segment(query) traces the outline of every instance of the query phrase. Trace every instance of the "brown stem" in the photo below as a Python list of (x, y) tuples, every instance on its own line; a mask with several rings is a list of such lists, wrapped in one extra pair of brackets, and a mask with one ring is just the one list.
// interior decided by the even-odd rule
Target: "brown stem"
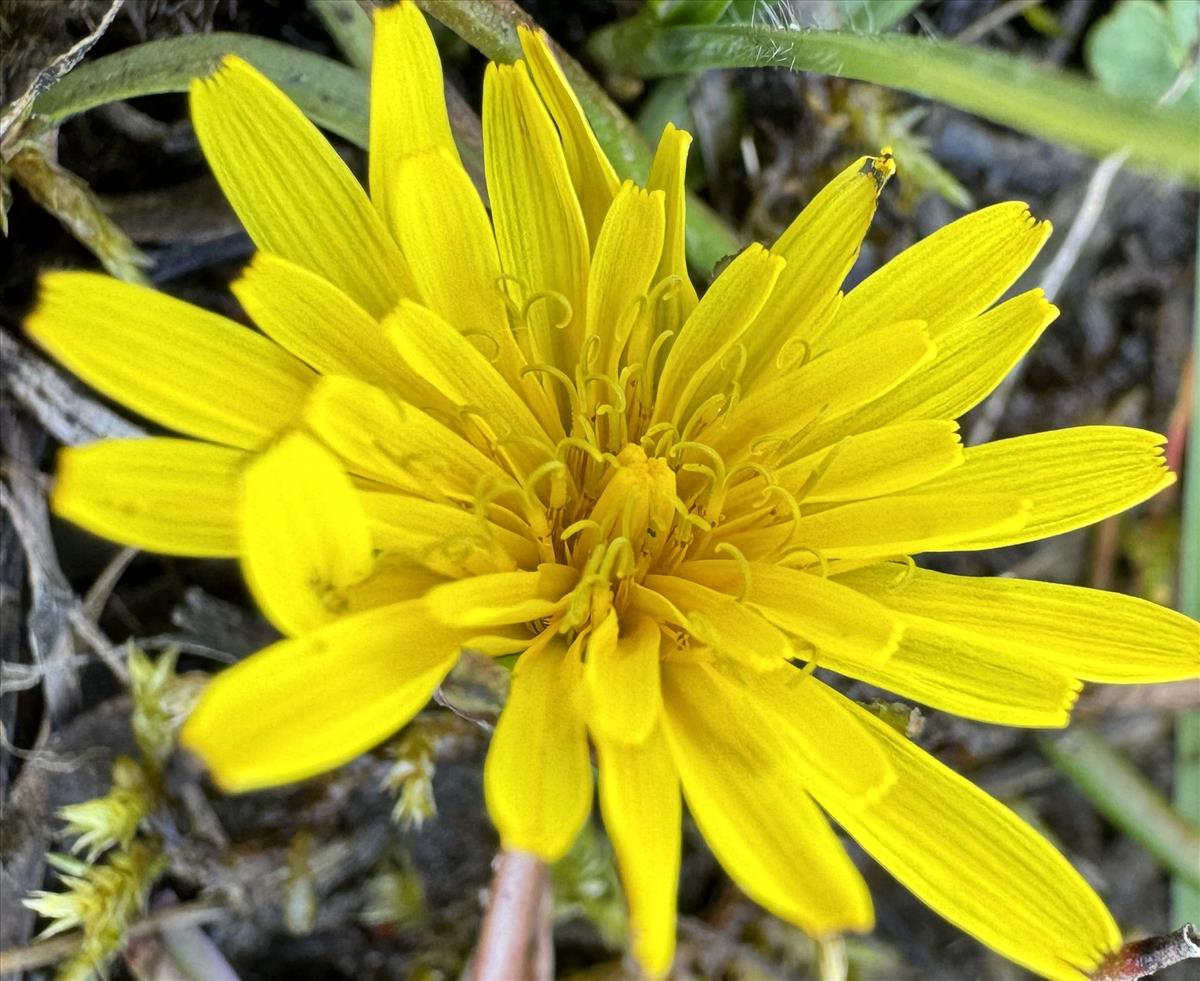
[(1153, 937), (1127, 944), (1112, 955), (1092, 976), (1093, 981), (1132, 981), (1155, 974), (1159, 971), (1188, 959), (1200, 958), (1200, 932), (1193, 924), (1187, 923), (1171, 934)]
[(553, 960), (550, 936), (549, 895), (547, 868), (534, 856), (525, 852), (505, 850), (499, 854), (494, 864), (494, 877), (478, 944), (467, 976), (470, 981), (507, 981), (514, 978), (528, 978), (537, 981), (549, 981), (553, 975)]

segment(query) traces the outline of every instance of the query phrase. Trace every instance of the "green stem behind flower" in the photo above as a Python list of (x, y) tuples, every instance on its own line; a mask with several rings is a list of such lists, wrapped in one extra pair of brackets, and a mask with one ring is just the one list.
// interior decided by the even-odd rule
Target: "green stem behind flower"
[[(1179, 610), (1195, 618), (1200, 618), (1200, 265), (1196, 265), (1196, 291), (1193, 295), (1193, 334), (1191, 370), (1191, 420), (1183, 486), (1179, 592), (1177, 605)], [(1180, 715), (1176, 720), (1175, 733), (1176, 747), (1174, 801), (1176, 808), (1192, 821), (1200, 822), (1200, 710), (1193, 709)], [(1172, 917), (1175, 922), (1200, 923), (1200, 887), (1177, 877), (1172, 882)], [(1196, 239), (1200, 243), (1200, 224)]]
[(1101, 156), (1128, 146), (1133, 160), (1145, 166), (1200, 181), (1200, 134), (1193, 112), (1185, 108), (1161, 108), (1111, 96), (1088, 80), (1001, 53), (941, 41), (898, 35), (864, 35), (845, 32), (788, 30), (752, 25), (665, 27), (645, 13), (599, 30), (589, 44), (589, 52), (606, 67), (643, 78), (714, 68), (783, 67), (875, 83), (939, 101), (1042, 138)]
[(1200, 852), (1200, 829), (1173, 810), (1170, 805), (1134, 768), (1130, 763), (1087, 727), (1077, 725), (1060, 737), (1042, 741), (1043, 748), (1057, 768), (1072, 781), (1111, 822), (1137, 841), (1179, 880), (1200, 888), (1200, 871), (1196, 864), (1196, 857)]

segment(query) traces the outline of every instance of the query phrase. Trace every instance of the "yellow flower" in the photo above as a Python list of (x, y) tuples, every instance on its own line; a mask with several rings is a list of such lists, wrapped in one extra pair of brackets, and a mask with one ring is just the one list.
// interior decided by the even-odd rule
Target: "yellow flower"
[(256, 601), (287, 638), (216, 677), (181, 736), (229, 791), (304, 779), (362, 753), (407, 723), (466, 648), (520, 656), (485, 769), (487, 804), (505, 845), (554, 860), (565, 854), (593, 806), (592, 750), (599, 765), (599, 802), (629, 897), (636, 955), (651, 974), (672, 963), (682, 796), (720, 862), (753, 900), (816, 935), (871, 928), (872, 902), (827, 815), (933, 909), (1003, 954), (1050, 978), (1079, 978), (1120, 942), (1109, 912), (1062, 856), (1010, 812), (813, 675), (817, 665), (967, 718), (1019, 726), (1064, 726), (1081, 681), (1144, 682), (1191, 677), (1200, 671), (1200, 625), (1133, 597), (1012, 579), (969, 579), (917, 569), (912, 554), (1013, 545), (1075, 529), (1138, 503), (1169, 484), (1158, 435), (1119, 427), (1078, 427), (963, 449), (953, 420), (985, 398), (1057, 313), (1036, 289), (996, 305), (1049, 235), (1021, 203), (1001, 204), (962, 218), (916, 245), (844, 296), (839, 292), (893, 165), (889, 155), (856, 161), (819, 194), (772, 247), (747, 247), (698, 300), (684, 265), (684, 163), (690, 136), (667, 127), (645, 187), (619, 182), (543, 39), (523, 32), (524, 62), (488, 67), (483, 106), (487, 207), (464, 171), (446, 119), (438, 55), (422, 16), (406, 2), (376, 16), (369, 197), (301, 112), (251, 66), (232, 58), (191, 91), (194, 126), (216, 176), (260, 251), (232, 290), (262, 334), (154, 292), (81, 272), (46, 275), (29, 333), (94, 387), (185, 437), (109, 442), (63, 452), (53, 501), (60, 515), (126, 544), (179, 555), (239, 557)]

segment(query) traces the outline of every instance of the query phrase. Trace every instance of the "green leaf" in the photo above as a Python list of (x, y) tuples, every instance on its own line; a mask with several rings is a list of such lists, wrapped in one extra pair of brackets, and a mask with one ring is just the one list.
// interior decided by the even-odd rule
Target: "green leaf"
[(367, 76), (334, 60), (272, 40), (238, 34), (220, 32), (151, 41), (81, 65), (38, 97), (32, 111), (57, 122), (84, 111), (119, 100), (148, 95), (187, 91), (192, 80), (212, 73), (225, 55), (235, 54), (249, 62), (274, 81), (319, 126), (365, 149), (367, 142), (369, 86)]
[(1176, 42), (1185, 53), (1190, 49), (1200, 35), (1200, 8), (1194, 0), (1166, 0), (1166, 10)]
[[(1181, 43), (1164, 5), (1153, 0), (1121, 0), (1109, 14), (1099, 20), (1089, 33), (1085, 43), (1085, 58), (1089, 69), (1105, 90), (1113, 94), (1154, 102), (1166, 93), (1181, 70), (1188, 45)], [(1197, 7), (1192, 5), (1193, 19)]]
[(308, 6), (319, 18), (339, 50), (353, 67), (363, 72), (370, 71), (373, 37), (373, 24), (370, 16), (363, 7), (356, 3), (343, 0), (309, 0)]
[(589, 44), (590, 54), (611, 69), (647, 78), (714, 68), (753, 67), (786, 67), (874, 83), (939, 101), (1025, 132), (1101, 156), (1128, 147), (1132, 160), (1143, 166), (1200, 180), (1200, 134), (1191, 107), (1163, 107), (1108, 95), (1094, 82), (998, 52), (898, 34), (865, 36), (846, 32), (798, 31), (731, 25), (660, 28), (641, 15), (597, 31)]
[[(1191, 617), (1200, 619), (1200, 373), (1195, 360), (1200, 349), (1200, 305), (1194, 305), (1192, 324), (1191, 419), (1182, 485), (1182, 534), (1180, 540), (1180, 569), (1177, 608)], [(1175, 725), (1174, 804), (1184, 817), (1200, 826), (1200, 709), (1194, 708), (1177, 716)], [(1172, 915), (1180, 922), (1200, 923), (1200, 888), (1176, 876), (1172, 881)], [(1200, 289), (1200, 264), (1195, 264), (1194, 289)]]

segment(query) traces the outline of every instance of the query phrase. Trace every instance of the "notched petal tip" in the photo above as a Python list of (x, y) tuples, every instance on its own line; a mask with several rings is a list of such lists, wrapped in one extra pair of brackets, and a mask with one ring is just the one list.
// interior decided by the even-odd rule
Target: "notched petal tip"
[(1151, 466), (1156, 467), (1160, 477), (1160, 481), (1151, 493), (1151, 497), (1177, 482), (1178, 477), (1168, 464), (1166, 453), (1168, 440), (1167, 436), (1147, 430), (1136, 430), (1145, 440)]
[(1063, 694), (1061, 717), (1045, 727), (1050, 728), (1064, 728), (1069, 725), (1074, 708), (1083, 689), (1083, 682), (1076, 678), (1072, 678)]
[(1038, 244), (1040, 248), (1050, 236), (1053, 230), (1052, 222), (1048, 219), (1039, 219), (1034, 215), (1031, 207), (1026, 202), (1013, 202), (1014, 205), (1019, 205), (1023, 210), (1023, 215), (1031, 229), (1038, 230), (1041, 234), (1041, 238)]
[(523, 49), (526, 43), (535, 43), (544, 47), (549, 51), (549, 41), (548, 36), (544, 30), (532, 27), (526, 24), (518, 24), (517, 29), (518, 37)]
[(194, 97), (199, 93), (210, 93), (225, 85), (236, 81), (239, 77), (258, 76), (262, 74), (250, 63), (236, 54), (226, 54), (220, 58), (208, 73), (193, 78), (189, 87), (189, 95)]

